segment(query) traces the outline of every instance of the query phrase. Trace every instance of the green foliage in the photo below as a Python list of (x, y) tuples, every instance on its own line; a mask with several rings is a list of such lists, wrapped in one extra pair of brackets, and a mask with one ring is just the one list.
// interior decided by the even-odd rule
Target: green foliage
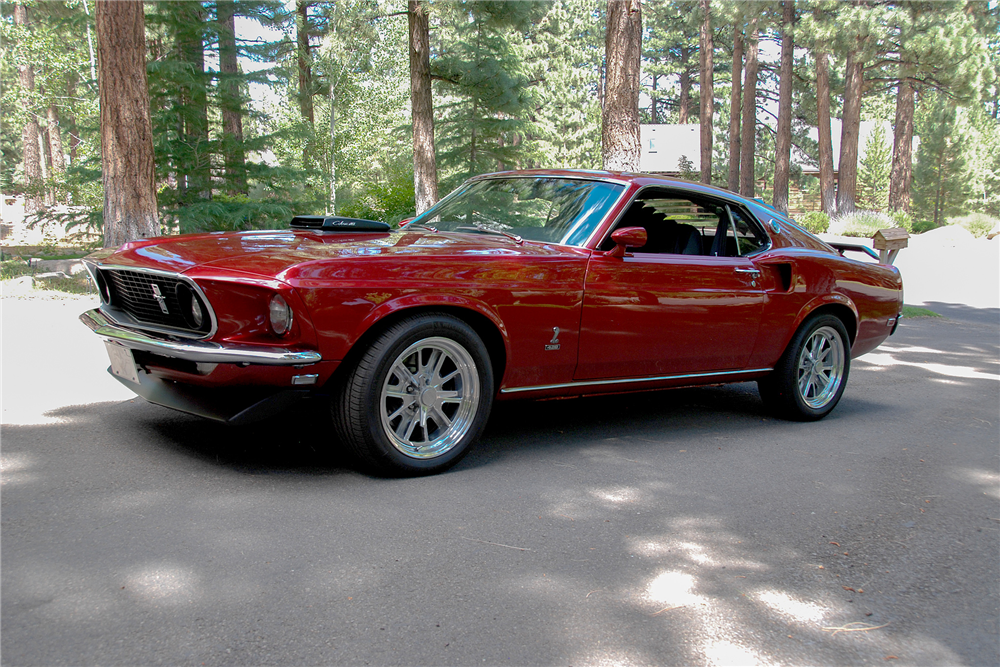
[(681, 155), (677, 160), (680, 178), (689, 181), (697, 181), (700, 176), (699, 172), (695, 171), (693, 163), (686, 155)]
[(896, 221), (887, 214), (876, 211), (856, 211), (849, 214), (834, 217), (830, 220), (829, 231), (833, 234), (850, 237), (871, 238), (878, 230), (896, 227)]
[(881, 125), (876, 125), (868, 137), (865, 148), (865, 157), (861, 160), (858, 182), (858, 189), (859, 193), (858, 202), (860, 206), (883, 212), (888, 206), (891, 165), (891, 148), (887, 142), (884, 129)]
[(468, 177), (480, 173), (516, 167), (531, 156), (533, 145), (523, 141), (524, 136), (536, 134), (530, 112), (538, 105), (530, 86), (524, 30), (543, 18), (549, 7), (548, 2), (463, 2), (435, 6), (440, 16), (443, 46), (431, 63), (432, 74), (438, 85), (436, 89), (435, 126), (439, 174), (446, 191)]
[(814, 234), (822, 234), (828, 231), (830, 224), (830, 218), (824, 211), (810, 211), (805, 213), (795, 220), (805, 229)]
[(1000, 223), (1000, 219), (983, 213), (974, 213), (957, 217), (947, 218), (947, 225), (958, 225), (964, 228), (978, 238), (985, 237), (992, 231), (996, 230)]
[(922, 218), (936, 226), (942, 225), (946, 217), (961, 214), (972, 192), (969, 165), (969, 135), (966, 114), (956, 107), (952, 101), (939, 95), (929, 108), (918, 119), (916, 131), (921, 140), (917, 154), (917, 162), (914, 172), (914, 210), (920, 212)]
[(904, 319), (925, 318), (943, 318), (944, 316), (931, 310), (925, 308), (907, 305), (904, 305), (902, 311), (902, 316)]
[(886, 212), (886, 213), (893, 222), (893, 227), (902, 228), (910, 232), (914, 232), (914, 221), (910, 214), (904, 211), (898, 210), (891, 210)]

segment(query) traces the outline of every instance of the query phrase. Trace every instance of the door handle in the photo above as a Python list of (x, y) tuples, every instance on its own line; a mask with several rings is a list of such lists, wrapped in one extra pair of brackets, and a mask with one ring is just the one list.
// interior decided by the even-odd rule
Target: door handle
[(736, 273), (747, 274), (755, 278), (759, 276), (761, 272), (755, 269), (747, 269), (737, 268), (734, 270)]

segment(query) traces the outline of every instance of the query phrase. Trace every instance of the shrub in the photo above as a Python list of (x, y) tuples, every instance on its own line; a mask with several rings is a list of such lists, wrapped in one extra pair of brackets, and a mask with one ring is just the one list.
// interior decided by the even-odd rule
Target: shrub
[(911, 233), (914, 231), (914, 220), (908, 212), (900, 210), (888, 211), (888, 215), (894, 223), (894, 227), (902, 228)]
[(804, 229), (814, 234), (819, 234), (827, 232), (829, 228), (830, 222), (829, 216), (823, 211), (810, 211), (805, 213), (796, 220)]
[(958, 225), (963, 227), (971, 233), (977, 238), (986, 236), (1000, 224), (1000, 219), (998, 219), (983, 213), (972, 213), (964, 216), (948, 218), (947, 225)]
[(855, 211), (855, 212), (835, 217), (830, 221), (830, 232), (836, 234), (850, 237), (871, 238), (878, 230), (897, 226), (895, 221), (887, 214), (874, 211)]

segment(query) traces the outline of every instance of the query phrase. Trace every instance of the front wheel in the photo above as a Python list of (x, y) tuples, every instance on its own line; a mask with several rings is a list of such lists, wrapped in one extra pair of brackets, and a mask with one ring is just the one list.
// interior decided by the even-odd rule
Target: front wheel
[(481, 434), (489, 415), (493, 396), (493, 376), (487, 350), (476, 332), (462, 320), (443, 314), (425, 314), (407, 318), (391, 326), (377, 338), (353, 366), (334, 399), (333, 410), (334, 421), (341, 436), (364, 463), (382, 473), (412, 475), (429, 474), (443, 471), (459, 461)]
[(770, 376), (758, 381), (759, 392), (767, 407), (779, 417), (799, 421), (813, 421), (823, 418), (834, 409), (844, 392), (850, 368), (850, 342), (844, 323), (834, 315), (813, 315), (802, 324)]

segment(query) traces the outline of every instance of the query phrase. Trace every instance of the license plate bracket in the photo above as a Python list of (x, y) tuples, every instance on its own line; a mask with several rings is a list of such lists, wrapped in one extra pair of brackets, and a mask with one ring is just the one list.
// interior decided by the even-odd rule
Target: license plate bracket
[(128, 348), (110, 341), (105, 341), (106, 346), (111, 363), (111, 371), (115, 376), (133, 383), (140, 384), (132, 351)]

